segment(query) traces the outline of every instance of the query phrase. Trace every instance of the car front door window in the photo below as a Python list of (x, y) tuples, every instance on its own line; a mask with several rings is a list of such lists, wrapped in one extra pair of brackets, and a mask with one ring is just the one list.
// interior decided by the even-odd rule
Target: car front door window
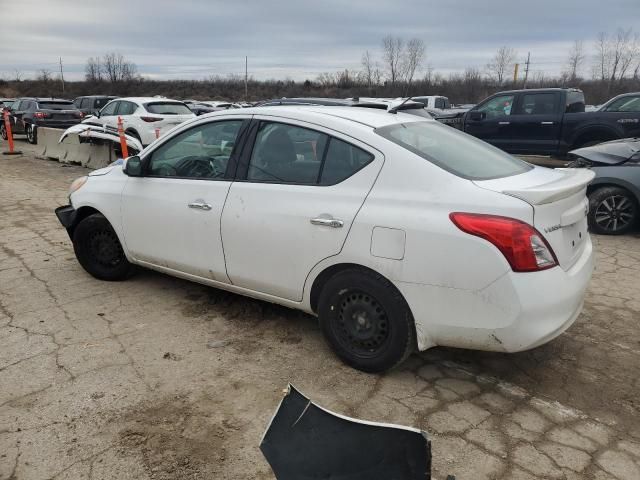
[(107, 105), (101, 110), (100, 115), (101, 116), (113, 116), (115, 113), (117, 107), (120, 102), (112, 102)]
[(514, 95), (501, 95), (491, 99), (477, 109), (476, 111), (485, 112), (487, 119), (497, 118), (498, 117), (511, 115), (514, 99)]
[(206, 179), (219, 179), (224, 177), (243, 120), (228, 120), (199, 125), (176, 136), (159, 147), (152, 153), (148, 168), (148, 175), (155, 177), (191, 178)]

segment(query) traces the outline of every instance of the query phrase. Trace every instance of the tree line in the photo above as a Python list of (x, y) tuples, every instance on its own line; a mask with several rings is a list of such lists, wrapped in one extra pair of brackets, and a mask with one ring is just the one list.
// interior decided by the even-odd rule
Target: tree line
[[(251, 101), (282, 97), (310, 96), (343, 98), (367, 96), (390, 97), (443, 94), (456, 103), (475, 103), (494, 92), (507, 88), (577, 87), (583, 90), (589, 103), (598, 104), (619, 93), (640, 90), (640, 35), (632, 29), (619, 29), (615, 32), (598, 34), (590, 50), (583, 41), (575, 41), (566, 55), (566, 61), (559, 75), (549, 76), (539, 69), (526, 69), (518, 52), (510, 46), (501, 46), (483, 67), (470, 67), (459, 73), (441, 74), (428, 63), (427, 46), (420, 38), (406, 39), (390, 35), (383, 38), (377, 51), (366, 50), (361, 56), (359, 69), (346, 69), (335, 72), (326, 72), (306, 81), (248, 79), (249, 98), (244, 99), (245, 79), (241, 75), (213, 76), (200, 80), (149, 80), (140, 75), (136, 65), (117, 52), (89, 58), (85, 66), (85, 80), (80, 82), (66, 82), (65, 97), (93, 94), (108, 94), (126, 96), (160, 95), (177, 98), (244, 100)], [(6, 96), (48, 96), (61, 95), (60, 86), (50, 71), (42, 69), (34, 80), (23, 79), (19, 71), (9, 80), (0, 80), (0, 94)], [(514, 68), (519, 57), (521, 75), (514, 79)]]

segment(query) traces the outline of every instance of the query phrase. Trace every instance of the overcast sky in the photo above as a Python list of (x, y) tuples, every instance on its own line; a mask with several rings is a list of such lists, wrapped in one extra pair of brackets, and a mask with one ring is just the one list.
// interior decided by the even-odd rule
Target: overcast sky
[(13, 78), (15, 69), (32, 78), (41, 68), (58, 71), (58, 57), (62, 57), (66, 79), (83, 79), (85, 59), (112, 51), (119, 52), (137, 64), (140, 74), (150, 78), (204, 78), (210, 75), (244, 74), (244, 56), (249, 56), (249, 74), (258, 79), (273, 78), (314, 79), (320, 72), (359, 68), (362, 53), (368, 49), (376, 58), (381, 56), (381, 38), (388, 34), (409, 38), (418, 36), (427, 46), (427, 56), (423, 70), (429, 65), (437, 72), (444, 74), (470, 66), (483, 67), (500, 45), (508, 45), (518, 50), (518, 61), (523, 62), (530, 50), (533, 71), (543, 70), (550, 74), (558, 74), (574, 40), (581, 39), (590, 54), (597, 32), (633, 27), (640, 32), (640, 0), (383, 0), (171, 0), (0, 0), (0, 77)]

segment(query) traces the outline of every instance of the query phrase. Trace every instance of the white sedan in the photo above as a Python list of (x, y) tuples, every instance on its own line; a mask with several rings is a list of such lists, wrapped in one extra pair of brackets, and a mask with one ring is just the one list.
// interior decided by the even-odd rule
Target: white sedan
[(97, 170), (72, 182), (69, 205), (55, 211), (70, 234), (79, 263), (93, 276), (105, 280), (128, 279), (134, 264), (317, 315), (326, 338), (339, 357), (353, 367), (370, 372), (384, 371), (402, 362), (414, 349), (424, 350), (437, 345), (509, 352), (534, 348), (562, 334), (579, 315), (592, 270), (592, 245), (587, 229), (585, 191), (594, 174), (586, 169), (551, 170), (527, 164), (477, 139), (433, 121), (408, 114), (348, 107), (280, 107), (220, 111), (188, 121), (125, 163)]
[(108, 131), (117, 133), (118, 116), (122, 119), (125, 133), (137, 139), (145, 146), (150, 144), (176, 126), (185, 121), (192, 119), (196, 115), (183, 103), (178, 101), (153, 97), (130, 97), (115, 99), (108, 103), (95, 115), (87, 117), (82, 123), (92, 125), (102, 126)]

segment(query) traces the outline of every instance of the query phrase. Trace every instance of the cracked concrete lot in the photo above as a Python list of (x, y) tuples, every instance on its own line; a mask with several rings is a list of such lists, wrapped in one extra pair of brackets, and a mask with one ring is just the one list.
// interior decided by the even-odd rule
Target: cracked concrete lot
[[(324, 407), (352, 416), (419, 427), (429, 432), (433, 445), (434, 479), (455, 473), (457, 480), (504, 479), (640, 479), (640, 236), (595, 237), (597, 265), (584, 310), (573, 327), (549, 345), (520, 354), (501, 354), (440, 348), (412, 356), (400, 369), (384, 375), (367, 375), (343, 366), (330, 352), (314, 319), (300, 313), (144, 270), (125, 283), (106, 283), (91, 278), (76, 262), (69, 239), (52, 211), (65, 202), (69, 181), (87, 171), (26, 155), (19, 157), (0, 156), (0, 479), (273, 479), (257, 445), (288, 381)], [(29, 145), (20, 141), (17, 145), (26, 152)]]

